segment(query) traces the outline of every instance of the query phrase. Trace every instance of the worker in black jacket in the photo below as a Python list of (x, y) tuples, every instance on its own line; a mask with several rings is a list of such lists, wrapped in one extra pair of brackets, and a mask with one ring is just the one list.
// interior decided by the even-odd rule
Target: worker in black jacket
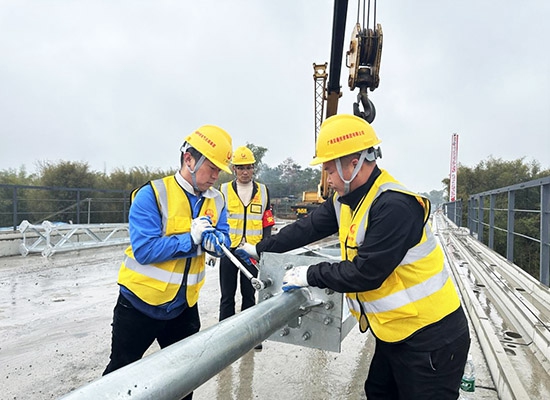
[(298, 266), (285, 273), (283, 280), (283, 291), (306, 286), (328, 288), (345, 294), (351, 312), (359, 321), (359, 328), (365, 333), (369, 327), (376, 340), (376, 348), (365, 384), (365, 392), (369, 400), (384, 399), (457, 399), (470, 343), (468, 324), (457, 293), (444, 263), (443, 253), (429, 226), (430, 203), (428, 199), (410, 191), (388, 173), (376, 166), (376, 159), (381, 157), (378, 138), (372, 127), (360, 117), (343, 114), (326, 119), (320, 129), (316, 146), (316, 156), (310, 164), (322, 164), (327, 174), (327, 182), (335, 193), (307, 217), (285, 227), (278, 234), (253, 245), (245, 243), (242, 248), (256, 258), (263, 252), (285, 252), (308, 244), (338, 232), (341, 249), (342, 262), (324, 262), (307, 266)]

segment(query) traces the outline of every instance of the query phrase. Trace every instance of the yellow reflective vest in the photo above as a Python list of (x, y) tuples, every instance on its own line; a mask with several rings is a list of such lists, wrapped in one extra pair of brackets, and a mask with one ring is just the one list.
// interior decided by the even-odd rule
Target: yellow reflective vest
[(245, 207), (234, 188), (232, 182), (225, 183), (220, 186), (220, 190), (223, 194), (226, 200), (228, 215), (228, 223), (230, 227), (231, 248), (235, 248), (239, 245), (244, 237), (249, 244), (256, 244), (261, 241), (263, 233), (263, 220), (264, 212), (269, 208), (267, 190), (265, 185), (254, 181), (253, 197), (248, 205)]
[(424, 230), (420, 242), (410, 249), (392, 273), (379, 288), (359, 293), (346, 293), (346, 298), (351, 312), (359, 321), (361, 314), (366, 315), (369, 325), (376, 337), (387, 342), (397, 342), (405, 339), (418, 330), (440, 320), (457, 309), (461, 304), (453, 283), (444, 265), (444, 255), (432, 232), (428, 222), (430, 207), (429, 200), (419, 195), (409, 191), (384, 170), (382, 172), (353, 214), (350, 207), (337, 201), (337, 194), (334, 195), (334, 204), (339, 225), (339, 239), (341, 246), (342, 259), (352, 261), (357, 254), (358, 247), (363, 243), (367, 227), (370, 207), (380, 194), (388, 190), (397, 191), (415, 197), (424, 209)]
[[(190, 307), (194, 306), (198, 300), (200, 289), (204, 283), (205, 275), (205, 257), (203, 253), (193, 258), (182, 258), (144, 265), (135, 260), (131, 245), (125, 250), (125, 258), (119, 271), (118, 283), (126, 287), (147, 304), (155, 306), (170, 302), (174, 299), (183, 284), (186, 288), (186, 301)], [(191, 205), (186, 195), (173, 176), (170, 176), (150, 182), (156, 197), (162, 220), (162, 231), (165, 236), (190, 232), (192, 217)], [(216, 190), (217, 196), (210, 198), (205, 197), (198, 216), (210, 216), (214, 227), (224, 206), (224, 200), (220, 193)]]

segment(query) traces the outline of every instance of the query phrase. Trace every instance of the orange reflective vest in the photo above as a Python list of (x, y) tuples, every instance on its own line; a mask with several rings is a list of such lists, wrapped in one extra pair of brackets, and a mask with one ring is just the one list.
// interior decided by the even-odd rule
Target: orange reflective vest
[[(144, 265), (135, 260), (131, 245), (125, 251), (126, 256), (119, 271), (118, 283), (126, 287), (143, 301), (154, 306), (163, 304), (173, 300), (183, 284), (186, 288), (186, 299), (187, 303), (191, 308), (198, 300), (200, 289), (204, 283), (205, 275), (205, 258), (204, 253), (193, 258), (182, 258)], [(192, 217), (191, 205), (186, 195), (173, 176), (170, 176), (150, 182), (156, 197), (162, 220), (162, 229), (165, 236), (190, 232)], [(220, 193), (216, 191), (217, 196), (210, 198), (205, 197), (198, 216), (207, 215), (211, 217), (214, 227), (224, 206), (224, 200)]]
[(269, 208), (267, 190), (265, 185), (257, 182), (253, 182), (256, 188), (253, 192), (255, 192), (249, 204), (245, 207), (238, 194), (233, 187), (232, 182), (221, 184), (220, 190), (224, 195), (226, 200), (228, 215), (228, 223), (230, 227), (231, 248), (236, 248), (240, 243), (244, 237), (249, 244), (256, 244), (261, 241), (263, 234), (263, 218), (265, 211)]
[(357, 249), (364, 242), (370, 208), (379, 195), (388, 190), (401, 192), (416, 198), (423, 207), (425, 212), (424, 218), (425, 226), (420, 242), (408, 251), (400, 263), (379, 288), (359, 293), (345, 293), (351, 313), (359, 320), (362, 313), (366, 314), (369, 325), (376, 337), (387, 342), (397, 342), (405, 339), (418, 330), (440, 320), (457, 309), (461, 304), (453, 283), (444, 265), (444, 254), (432, 232), (428, 222), (430, 207), (428, 199), (409, 191), (383, 169), (381, 174), (353, 214), (350, 207), (337, 201), (337, 193), (334, 197), (334, 204), (338, 220), (342, 259), (352, 261), (357, 254)]

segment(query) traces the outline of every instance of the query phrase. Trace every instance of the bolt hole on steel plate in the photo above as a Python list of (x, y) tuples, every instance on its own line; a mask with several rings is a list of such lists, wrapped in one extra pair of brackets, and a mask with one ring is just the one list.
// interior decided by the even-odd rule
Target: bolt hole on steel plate
[(505, 337), (507, 336), (511, 338), (516, 339), (522, 338), (522, 335), (516, 332), (510, 331), (505, 331), (504, 333)]

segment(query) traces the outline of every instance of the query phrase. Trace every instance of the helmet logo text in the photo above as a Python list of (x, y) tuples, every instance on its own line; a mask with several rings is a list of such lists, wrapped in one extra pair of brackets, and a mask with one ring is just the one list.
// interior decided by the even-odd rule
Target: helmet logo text
[(360, 130), (362, 131), (358, 131), (345, 134), (342, 135), (331, 139), (326, 142), (330, 145), (331, 144), (339, 143), (350, 139), (356, 137), (365, 135), (364, 131)]
[(198, 130), (194, 132), (202, 139), (206, 142), (212, 147), (214, 148), (216, 147), (216, 143), (215, 143), (210, 139), (199, 131)]

